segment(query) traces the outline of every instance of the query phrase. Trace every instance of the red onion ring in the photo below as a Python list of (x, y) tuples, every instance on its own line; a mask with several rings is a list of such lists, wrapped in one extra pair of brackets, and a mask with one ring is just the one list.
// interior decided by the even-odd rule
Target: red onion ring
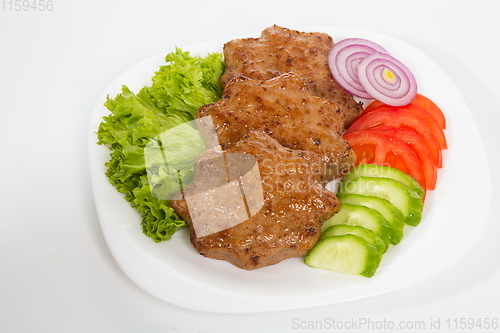
[(361, 61), (367, 57), (376, 53), (387, 53), (387, 51), (380, 45), (368, 40), (360, 38), (349, 38), (340, 41), (333, 46), (328, 56), (328, 64), (334, 78), (340, 86), (350, 93), (358, 97), (370, 99), (372, 98), (366, 91), (359, 79), (358, 74), (358, 67)]
[(358, 68), (358, 74), (359, 80), (366, 92), (374, 98), (386, 104), (394, 106), (400, 106), (408, 104), (414, 99), (417, 93), (417, 83), (415, 77), (405, 65), (395, 58), (388, 54), (376, 53), (367, 57), (360, 62)]

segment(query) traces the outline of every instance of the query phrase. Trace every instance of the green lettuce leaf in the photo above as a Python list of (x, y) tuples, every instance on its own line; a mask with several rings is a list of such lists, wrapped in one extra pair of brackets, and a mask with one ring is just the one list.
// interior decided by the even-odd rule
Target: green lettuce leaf
[(161, 67), (155, 74), (152, 79), (153, 84), (150, 90), (151, 95), (157, 106), (164, 109), (168, 112), (172, 112), (181, 111), (190, 113), (194, 116), (201, 105), (208, 104), (218, 100), (222, 93), (222, 88), (220, 82), (220, 77), (224, 68), (223, 57), (221, 53), (212, 53), (203, 58), (190, 56), (188, 52), (183, 52), (180, 48), (176, 48), (175, 52), (169, 53), (164, 59), (169, 63)]
[[(222, 54), (218, 53), (209, 54), (205, 57), (194, 57), (176, 47), (175, 52), (169, 53), (166, 57), (167, 64), (162, 66), (153, 76), (151, 85), (143, 88), (136, 94), (125, 86), (115, 98), (108, 97), (104, 105), (110, 112), (100, 124), (97, 132), (98, 144), (107, 146), (111, 151), (109, 160), (106, 164), (106, 175), (111, 183), (139, 213), (142, 218), (141, 226), (144, 234), (158, 242), (170, 239), (175, 232), (186, 225), (175, 213), (169, 205), (169, 198), (192, 180), (193, 161), (204, 149), (205, 145), (196, 127), (190, 125), (199, 107), (219, 100), (222, 93), (220, 79), (224, 66)], [(150, 160), (161, 156), (168, 157), (167, 159)], [(149, 151), (148, 162), (144, 153)]]

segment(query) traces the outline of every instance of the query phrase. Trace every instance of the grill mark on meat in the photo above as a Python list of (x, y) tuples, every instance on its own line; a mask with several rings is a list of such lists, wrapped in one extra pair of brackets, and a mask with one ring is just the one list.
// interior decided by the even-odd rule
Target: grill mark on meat
[(259, 260), (260, 256), (256, 255), (258, 256), (254, 256), (250, 258), (251, 262), (251, 264), (255, 267), (259, 265)]

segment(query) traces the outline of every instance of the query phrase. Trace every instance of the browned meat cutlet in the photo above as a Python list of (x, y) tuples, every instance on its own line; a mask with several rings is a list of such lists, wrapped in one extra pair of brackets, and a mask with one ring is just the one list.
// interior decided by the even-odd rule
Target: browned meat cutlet
[(226, 66), (222, 78), (222, 84), (226, 86), (232, 79), (242, 76), (258, 80), (265, 80), (289, 72), (295, 72), (303, 79), (309, 89), (314, 95), (330, 99), (339, 106), (344, 113), (346, 118), (345, 124), (346, 128), (363, 112), (362, 104), (356, 102), (353, 97), (336, 83), (329, 69), (327, 57), (334, 44), (332, 37), (327, 34), (314, 32), (310, 33), (302, 32), (277, 26), (271, 26), (263, 31), (260, 38), (235, 39), (225, 44), (223, 50)]
[[(289, 258), (303, 256), (317, 242), (323, 222), (340, 210), (340, 203), (336, 196), (321, 185), (317, 176), (319, 172), (316, 153), (308, 151), (293, 150), (284, 147), (263, 132), (250, 132), (223, 153), (226, 154), (251, 154), (258, 164), (263, 192), (263, 204), (261, 209), (245, 221), (221, 231), (198, 238), (190, 215), (193, 209), (188, 209), (188, 205), (180, 193), (170, 202), (176, 213), (190, 225), (190, 239), (196, 250), (205, 257), (227, 261), (242, 269), (251, 270), (275, 264)], [(196, 164), (193, 182), (184, 191), (185, 197), (205, 191), (211, 187), (220, 185), (220, 179), (214, 178), (213, 172), (206, 172), (207, 164)], [(210, 198), (211, 205), (210, 209), (218, 214), (231, 214), (227, 209), (228, 194), (222, 191), (219, 197)], [(221, 149), (204, 152), (211, 158), (222, 153)], [(202, 154), (201, 160), (208, 160)], [(218, 215), (216, 221), (224, 217)], [(207, 191), (209, 196), (214, 194)]]
[(284, 146), (293, 149), (313, 151), (321, 156), (321, 180), (326, 183), (343, 175), (351, 169), (355, 161), (355, 156), (354, 152), (340, 134), (343, 130), (344, 124), (344, 116), (342, 112), (332, 101), (312, 95), (303, 82), (295, 73), (287, 73), (266, 81), (259, 81), (242, 77), (234, 79), (226, 86), (221, 100), (215, 103), (202, 106), (198, 111), (197, 117), (211, 116), (220, 143), (224, 150), (234, 145), (245, 135), (251, 131), (258, 130), (264, 131)]

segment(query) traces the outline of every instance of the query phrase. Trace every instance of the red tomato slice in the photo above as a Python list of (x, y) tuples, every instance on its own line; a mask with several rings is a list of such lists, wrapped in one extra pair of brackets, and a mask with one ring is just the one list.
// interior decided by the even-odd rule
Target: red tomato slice
[(431, 114), (436, 120), (442, 129), (446, 129), (446, 120), (444, 115), (441, 109), (430, 99), (420, 94), (417, 94), (417, 95), (411, 104), (417, 105), (423, 108)]
[(406, 144), (400, 140), (389, 136), (381, 132), (372, 130), (354, 132), (344, 135), (345, 141), (346, 139), (356, 154), (357, 158), (356, 165), (367, 164), (388, 165), (409, 174), (425, 188), (425, 178), (421, 166), (420, 160), (414, 151)]
[(377, 100), (372, 100), (374, 101), (370, 102), (364, 110), (364, 114), (374, 110), (375, 109), (381, 106), (388, 106), (388, 105), (384, 103)]
[(427, 190), (434, 190), (437, 180), (437, 168), (434, 163), (431, 151), (421, 136), (416, 132), (410, 129), (398, 127), (384, 126), (373, 128), (374, 131), (379, 131), (402, 141), (412, 148), (418, 157), (420, 161), (425, 180), (425, 184), (424, 188)]
[[(437, 139), (435, 134), (436, 130), (435, 127), (431, 127), (423, 118), (408, 110), (402, 109), (381, 108), (370, 112), (360, 117), (347, 129), (346, 134), (358, 131), (363, 131), (382, 126), (389, 126), (407, 128), (414, 130), (422, 137), (432, 152), (434, 162), (437, 167), (442, 167), (442, 153)], [(439, 128), (437, 132), (442, 132)]]
[[(442, 129), (446, 129), (446, 120), (444, 115), (441, 109), (431, 100), (425, 96), (420, 94), (418, 94), (412, 102), (407, 105), (411, 107), (414, 106), (418, 106), (426, 110), (430, 114), (431, 114), (436, 121)], [(366, 107), (364, 113), (367, 113), (374, 110), (387, 105), (377, 100), (374, 100)]]
[(373, 110), (368, 113), (376, 111), (385, 110), (402, 110), (414, 113), (416, 115), (424, 119), (434, 134), (437, 140), (441, 150), (446, 149), (447, 145), (446, 139), (444, 133), (442, 129), (434, 118), (431, 114), (421, 107), (416, 105), (409, 105), (402, 106), (390, 106), (388, 105), (384, 106), (380, 106)]

